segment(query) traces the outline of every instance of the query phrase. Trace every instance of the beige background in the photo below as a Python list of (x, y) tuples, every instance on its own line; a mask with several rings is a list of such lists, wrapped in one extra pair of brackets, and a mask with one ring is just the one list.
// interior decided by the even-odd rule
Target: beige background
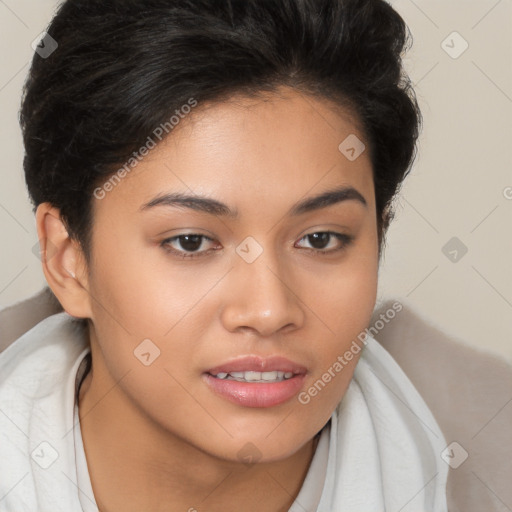
[[(415, 45), (404, 61), (416, 88), (424, 120), (418, 158), (397, 202), (396, 219), (390, 230), (379, 282), (379, 300), (389, 297), (402, 299), (418, 309), (435, 323), (466, 342), (512, 358), (512, 67), (512, 0), (400, 0), (391, 3), (409, 24)], [(32, 251), (37, 239), (32, 210), (27, 198), (22, 171), (22, 144), (17, 118), (21, 90), (32, 54), (31, 43), (45, 28), (58, 2), (47, 0), (0, 0), (0, 111), (2, 115), (0, 146), (2, 156), (0, 198), (0, 308), (34, 293), (45, 284), (39, 261)], [(442, 249), (453, 236), (459, 245)], [(468, 249), (462, 258), (461, 243)], [(469, 46), (459, 55), (465, 40)]]

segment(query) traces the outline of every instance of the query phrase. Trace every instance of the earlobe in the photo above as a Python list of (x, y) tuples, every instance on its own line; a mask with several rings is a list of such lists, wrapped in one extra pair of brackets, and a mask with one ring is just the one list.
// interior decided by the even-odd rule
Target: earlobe
[(91, 318), (91, 312), (87, 268), (80, 245), (69, 236), (67, 229), (60, 215), (60, 211), (48, 203), (42, 203), (37, 207), (36, 218), (37, 230), (39, 239), (41, 259), (43, 271), (48, 284), (66, 312), (74, 317), (83, 318)]

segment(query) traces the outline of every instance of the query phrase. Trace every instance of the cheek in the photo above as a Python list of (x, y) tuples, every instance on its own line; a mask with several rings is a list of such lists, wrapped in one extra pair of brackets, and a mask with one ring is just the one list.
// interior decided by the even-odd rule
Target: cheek
[(344, 269), (343, 273), (333, 285), (336, 289), (332, 294), (330, 310), (333, 316), (333, 330), (342, 334), (345, 340), (348, 335), (353, 336), (366, 327), (371, 317), (375, 304), (378, 284), (377, 267), (373, 260), (365, 260), (361, 258), (348, 268)]
[[(148, 411), (160, 406), (164, 397), (168, 404), (172, 404), (184, 393), (178, 382), (187, 382), (187, 386), (198, 385), (197, 378), (191, 383), (190, 373), (203, 349), (202, 344), (209, 326), (214, 325), (217, 308), (209, 293), (226, 271), (222, 268), (206, 268), (198, 270), (171, 262), (163, 249), (132, 247), (113, 261), (108, 255), (112, 252), (105, 245), (93, 269), (91, 283), (91, 295), (95, 297), (93, 301), (94, 325), (96, 336), (100, 343), (106, 371), (117, 381), (122, 378), (127, 393), (148, 405)], [(198, 407), (182, 397), (184, 407)], [(146, 367), (145, 362), (154, 361)]]
[(306, 384), (305, 394), (298, 400), (306, 409), (315, 410), (315, 414), (327, 415), (324, 419), (328, 419), (328, 412), (333, 409), (343, 396), (350, 382), (363, 346), (361, 335), (368, 326), (375, 306), (378, 279), (377, 275), (378, 263), (377, 258), (359, 256), (339, 266), (339, 271), (329, 273), (329, 286), (318, 285), (309, 288), (308, 295), (304, 291), (305, 302), (312, 305), (314, 312), (313, 321), (317, 323), (316, 349), (314, 355), (316, 362), (314, 371)]
[(323, 268), (304, 277), (301, 287), (300, 297), (310, 306), (325, 334), (336, 340), (331, 346), (332, 349), (340, 349), (366, 328), (373, 312), (376, 300), (378, 280), (378, 259), (372, 252), (354, 251), (337, 266), (329, 268)]
[(92, 270), (91, 287), (91, 294), (94, 298), (93, 307), (96, 316), (95, 323), (109, 322), (115, 328), (123, 329), (139, 338), (153, 337), (162, 337), (191, 312), (198, 307), (205, 309), (202, 299), (222, 276), (225, 269), (218, 266), (212, 267), (199, 266), (173, 259), (162, 248), (139, 241), (131, 244), (125, 242), (134, 236), (126, 236), (123, 242), (123, 250), (114, 255), (114, 248), (122, 245), (112, 240), (102, 246), (102, 250), (97, 256)]

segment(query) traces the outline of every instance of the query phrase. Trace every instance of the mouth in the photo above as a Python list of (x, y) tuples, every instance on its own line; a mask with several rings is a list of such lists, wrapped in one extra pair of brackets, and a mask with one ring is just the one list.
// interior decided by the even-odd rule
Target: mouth
[(239, 372), (232, 372), (228, 373), (224, 372), (220, 372), (212, 376), (218, 379), (225, 380), (233, 380), (239, 382), (268, 383), (269, 382), (280, 382), (292, 378), (295, 374), (292, 372), (277, 371), (267, 372), (245, 371), (241, 371)]
[(265, 359), (254, 356), (249, 356), (230, 361), (210, 369), (203, 374), (203, 379), (211, 391), (217, 395), (233, 403), (246, 407), (257, 407), (264, 408), (279, 405), (289, 400), (298, 393), (302, 386), (308, 370), (303, 366), (281, 357), (274, 357)]

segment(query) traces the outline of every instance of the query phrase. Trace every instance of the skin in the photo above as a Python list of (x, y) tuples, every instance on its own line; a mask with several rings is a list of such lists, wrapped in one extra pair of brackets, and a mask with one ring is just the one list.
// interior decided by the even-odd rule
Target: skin
[[(316, 448), (315, 436), (327, 422), (348, 387), (360, 352), (305, 406), (296, 397), (270, 408), (250, 408), (235, 404), (210, 391), (201, 376), (209, 368), (241, 355), (284, 356), (308, 368), (302, 391), (311, 387), (368, 325), (376, 300), (378, 269), (378, 241), (372, 168), (367, 150), (351, 163), (337, 148), (350, 133), (365, 141), (351, 117), (328, 102), (286, 88), (258, 99), (237, 98), (232, 101), (198, 107), (119, 184), (102, 199), (93, 199), (92, 256), (88, 266), (77, 243), (69, 237), (57, 209), (45, 203), (36, 211), (39, 237), (51, 241), (56, 254), (42, 264), (48, 282), (68, 314), (88, 319), (93, 367), (81, 388), (79, 410), (83, 440), (96, 501), (101, 511), (231, 511), (243, 501), (245, 511), (287, 511), (299, 491)], [(162, 206), (141, 210), (141, 206), (161, 193), (191, 193), (211, 197), (238, 211), (238, 218), (223, 217), (182, 207)], [(339, 186), (353, 186), (367, 201), (367, 206), (351, 199), (293, 217), (287, 212), (297, 202)], [(215, 242), (203, 241), (201, 257), (184, 258), (165, 250), (162, 241), (188, 232), (210, 236)], [(305, 235), (333, 231), (355, 237), (346, 248), (333, 236), (323, 250), (342, 248), (327, 254), (316, 253)], [(264, 251), (252, 264), (245, 261), (234, 250), (249, 235), (255, 239)], [(160, 348), (160, 356), (146, 367), (133, 352), (145, 338)], [(246, 465), (238, 454), (244, 447), (258, 458), (258, 464)], [(185, 252), (177, 240), (170, 247)]]

